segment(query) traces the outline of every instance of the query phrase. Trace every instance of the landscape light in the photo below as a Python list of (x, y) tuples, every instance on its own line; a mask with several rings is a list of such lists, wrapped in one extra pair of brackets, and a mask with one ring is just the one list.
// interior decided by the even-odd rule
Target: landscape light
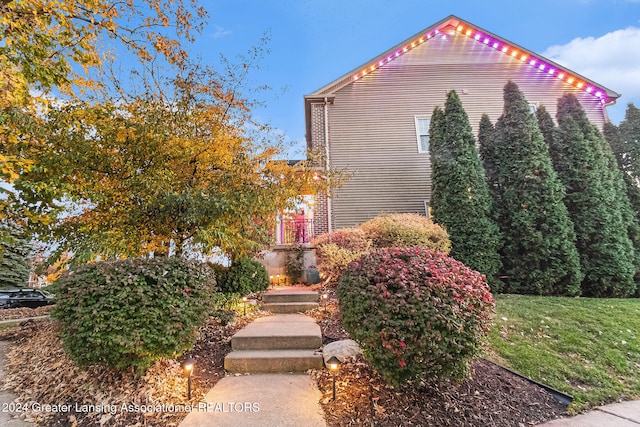
[(336, 380), (335, 378), (338, 371), (339, 372), (341, 361), (334, 356), (332, 356), (326, 363), (327, 368), (328, 368), (332, 375), (333, 393), (333, 401), (335, 401), (336, 397)]
[(191, 400), (191, 376), (192, 374), (194, 369), (195, 361), (193, 358), (189, 357), (183, 362), (181, 366), (184, 372), (184, 375), (187, 376), (187, 396), (188, 400)]

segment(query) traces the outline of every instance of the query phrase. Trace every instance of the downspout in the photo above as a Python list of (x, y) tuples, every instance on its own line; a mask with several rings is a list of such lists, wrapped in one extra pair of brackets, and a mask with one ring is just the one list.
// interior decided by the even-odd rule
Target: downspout
[[(329, 138), (329, 115), (328, 106), (329, 104), (327, 96), (324, 99), (324, 131), (325, 153), (325, 167), (328, 172), (330, 168), (330, 161)], [(328, 232), (332, 232), (332, 207), (331, 198), (329, 194), (327, 194), (327, 224)]]

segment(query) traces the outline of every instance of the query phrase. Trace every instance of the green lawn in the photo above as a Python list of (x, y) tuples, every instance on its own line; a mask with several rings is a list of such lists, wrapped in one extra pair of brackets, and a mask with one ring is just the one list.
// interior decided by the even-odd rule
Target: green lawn
[(496, 317), (489, 335), (489, 346), (486, 357), (531, 378), (573, 395), (574, 401), (569, 410), (578, 412), (588, 408), (621, 399), (640, 399), (640, 299), (598, 299), (545, 297), (510, 295), (496, 295)]

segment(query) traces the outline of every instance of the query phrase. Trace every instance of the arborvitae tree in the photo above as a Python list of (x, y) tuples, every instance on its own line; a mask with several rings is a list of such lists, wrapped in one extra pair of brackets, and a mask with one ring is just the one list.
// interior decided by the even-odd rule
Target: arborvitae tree
[(619, 125), (619, 138), (608, 141), (615, 155), (619, 165), (622, 170), (634, 178), (637, 183), (640, 182), (640, 110), (630, 103), (627, 107), (625, 118)]
[(0, 288), (26, 287), (29, 275), (31, 268), (28, 257), (33, 250), (21, 228), (12, 222), (6, 217), (0, 226), (5, 233), (6, 238), (0, 241)]
[[(619, 157), (616, 154), (616, 159), (618, 160), (618, 166), (621, 171), (625, 172), (623, 175), (627, 190), (627, 194), (629, 198), (632, 209), (637, 216), (640, 215), (640, 189), (637, 183), (630, 173), (626, 172), (624, 166), (623, 162), (621, 162)], [(615, 154), (615, 147), (621, 147), (623, 143), (619, 128), (610, 122), (606, 122), (603, 128), (603, 132), (605, 139), (609, 144)]]
[[(635, 253), (635, 262), (636, 272), (634, 277), (634, 281), (636, 285), (636, 292), (634, 296), (640, 297), (640, 189), (638, 186), (638, 182), (627, 170), (625, 172), (624, 157), (619, 154), (623, 152), (619, 148), (624, 146), (619, 128), (610, 122), (606, 122), (603, 128), (603, 133), (606, 140), (616, 156), (618, 167), (622, 172), (622, 177), (625, 184), (626, 193), (628, 197), (633, 217), (632, 223), (629, 232), (629, 236), (634, 245)], [(627, 118), (632, 117), (627, 110)]]
[(497, 291), (500, 287), (497, 274), (501, 264), (498, 252), (500, 241), (499, 230), (491, 218), (492, 212), (491, 198), (468, 117), (455, 91), (450, 91), (447, 97), (444, 114), (437, 107), (431, 118), (430, 141), (430, 150), (432, 170), (432, 189), (431, 208), (434, 222), (444, 225), (449, 234), (452, 245), (451, 256), (485, 275), (493, 290)]
[[(559, 177), (565, 186), (566, 192), (564, 200), (573, 223), (576, 236), (576, 246), (580, 255), (580, 262), (584, 278), (581, 286), (583, 295), (601, 297), (622, 297), (631, 295), (635, 289), (633, 278), (635, 271), (635, 252), (629, 234), (633, 219), (621, 174), (617, 167), (613, 154), (596, 127), (590, 122), (574, 94), (566, 94), (558, 100), (558, 128), (551, 133), (549, 144), (552, 158)], [(551, 117), (546, 117), (539, 122), (547, 123)]]
[(483, 114), (479, 126), (478, 143), (479, 141), (479, 154), (483, 164), (485, 175), (490, 191), (493, 195), (494, 202), (498, 203), (497, 197), (499, 193), (498, 189), (497, 172), (495, 145), (493, 136), (494, 132), (494, 128), (488, 115)]
[(499, 227), (503, 234), (504, 244), (501, 252), (504, 272), (508, 277), (508, 291), (529, 294), (560, 295), (579, 295), (582, 276), (572, 223), (563, 202), (564, 189), (553, 168), (543, 136), (525, 98), (515, 83), (510, 81), (504, 87), (504, 111), (496, 124), (493, 137), (499, 203), (495, 206), (499, 212)]

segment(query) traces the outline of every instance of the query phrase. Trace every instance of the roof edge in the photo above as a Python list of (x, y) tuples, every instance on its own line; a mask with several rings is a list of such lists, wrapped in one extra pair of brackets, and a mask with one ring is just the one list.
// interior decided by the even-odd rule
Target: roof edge
[[(481, 33), (500, 43), (501, 46), (508, 46), (530, 57), (536, 58), (548, 66), (552, 66), (555, 70), (572, 76), (571, 80), (578, 79), (586, 89), (591, 86), (595, 86), (605, 92), (602, 96), (605, 105), (613, 104), (622, 95), (561, 65), (517, 44), (511, 42), (461, 18), (454, 15), (450, 15), (445, 18), (422, 30), (375, 57), (309, 94), (304, 95), (305, 103), (312, 99), (318, 99), (332, 96), (338, 90), (357, 80), (357, 76), (366, 74), (367, 70), (375, 71), (378, 66), (382, 66), (384, 61), (389, 62), (392, 57), (396, 57), (431, 38), (431, 32), (439, 33), (439, 29), (451, 26), (460, 30), (460, 26), (473, 28), (476, 33)], [(568, 80), (566, 84), (572, 84)]]

